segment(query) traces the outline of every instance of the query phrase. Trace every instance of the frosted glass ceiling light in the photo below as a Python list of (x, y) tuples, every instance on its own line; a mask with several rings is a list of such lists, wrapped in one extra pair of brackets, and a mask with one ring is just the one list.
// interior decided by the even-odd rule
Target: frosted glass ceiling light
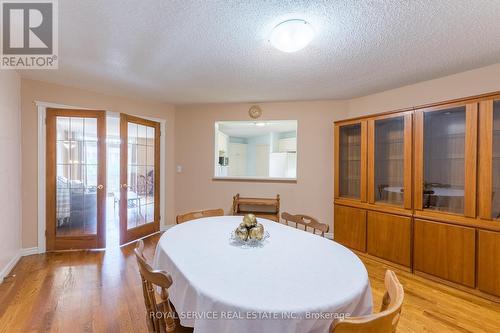
[(295, 52), (300, 50), (307, 46), (310, 43), (314, 36), (314, 30), (309, 22), (299, 19), (293, 19), (282, 22), (275, 27), (274, 28), (271, 34), (270, 39), (271, 44), (276, 48), (284, 52)]

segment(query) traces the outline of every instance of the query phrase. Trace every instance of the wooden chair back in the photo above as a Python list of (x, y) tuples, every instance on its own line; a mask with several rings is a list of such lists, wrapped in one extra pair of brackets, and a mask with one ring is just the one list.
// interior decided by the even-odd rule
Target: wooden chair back
[(214, 209), (210, 210), (205, 210), (186, 213), (185, 214), (177, 215), (176, 219), (176, 223), (178, 224), (192, 220), (205, 217), (222, 216), (224, 215), (224, 210), (222, 209)]
[[(161, 332), (162, 330), (168, 332), (174, 332), (175, 330), (174, 313), (170, 305), (168, 289), (173, 283), (171, 276), (165, 272), (154, 270), (152, 268), (148, 263), (143, 253), (144, 243), (141, 239), (134, 250), (136, 257), (142, 282), (142, 286), (145, 305), (147, 312), (147, 316), (151, 323), (155, 332)], [(155, 286), (160, 287), (160, 303), (157, 303), (157, 299), (156, 295)]]
[(316, 219), (312, 217), (305, 215), (299, 214), (293, 215), (284, 211), (281, 216), (287, 226), (290, 222), (295, 223), (295, 228), (298, 228), (299, 224), (303, 226), (306, 232), (308, 228), (312, 229), (315, 235), (319, 231), (323, 238), (330, 228), (327, 224), (321, 223)]
[(238, 192), (233, 198), (232, 215), (243, 215), (251, 213), (258, 217), (267, 219), (279, 222), (280, 218), (280, 196), (278, 193), (275, 198), (263, 198), (241, 197)]
[(390, 270), (387, 270), (385, 276), (386, 293), (384, 295), (380, 312), (361, 317), (352, 317), (333, 322), (331, 333), (392, 333), (396, 332), (396, 328), (399, 321), (404, 297), (404, 291), (402, 286), (399, 282), (394, 272)]

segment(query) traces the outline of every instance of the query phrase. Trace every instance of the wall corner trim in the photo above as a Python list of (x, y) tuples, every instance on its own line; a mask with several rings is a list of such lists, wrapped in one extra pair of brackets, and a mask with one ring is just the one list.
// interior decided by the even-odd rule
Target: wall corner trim
[(28, 248), (20, 249), (14, 257), (9, 261), (7, 265), (0, 270), (0, 283), (2, 283), (4, 279), (5, 278), (10, 275), (11, 272), (17, 264), (22, 257), (30, 255), (39, 254), (39, 250), (38, 247), (30, 247), (32, 248)]
[(20, 250), (20, 255), (21, 257), (31, 255), (38, 254), (42, 252), (39, 252), (39, 248), (37, 247), (32, 247), (30, 248), (24, 248)]

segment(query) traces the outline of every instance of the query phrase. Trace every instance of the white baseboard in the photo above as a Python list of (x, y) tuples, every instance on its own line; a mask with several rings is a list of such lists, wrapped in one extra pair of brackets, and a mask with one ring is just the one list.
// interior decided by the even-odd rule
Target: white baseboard
[(21, 258), (20, 253), (17, 253), (9, 262), (0, 272), (0, 283), (3, 282), (4, 278), (8, 276), (19, 260)]
[(18, 252), (9, 262), (0, 272), (0, 283), (3, 282), (4, 278), (8, 276), (12, 270), (16, 265), (21, 258), (21, 257), (36, 254), (40, 253), (39, 252), (38, 247), (32, 247), (30, 248), (20, 249)]
[(20, 254), (22, 256), (26, 256), (30, 255), (39, 254), (39, 250), (38, 247), (30, 247), (32, 248), (27, 248), (21, 249)]

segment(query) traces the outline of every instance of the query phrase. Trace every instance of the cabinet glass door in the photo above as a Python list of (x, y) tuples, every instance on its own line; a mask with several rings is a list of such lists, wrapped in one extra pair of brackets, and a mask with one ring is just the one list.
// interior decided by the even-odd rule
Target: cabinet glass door
[(493, 158), (492, 169), (493, 180), (492, 212), (492, 218), (496, 219), (500, 219), (500, 101), (494, 101), (493, 118)]
[(422, 203), (424, 209), (436, 210), (460, 214), (464, 213), (465, 164), (466, 128), (466, 106), (461, 106), (441, 110), (424, 113), (424, 138), (423, 147), (424, 151), (423, 158), (424, 166), (423, 196)]
[(403, 206), (404, 172), (404, 117), (395, 117), (393, 118), (375, 120), (374, 161), (374, 196), (375, 202), (385, 203)]
[(340, 127), (339, 134), (339, 182), (340, 180), (339, 193), (342, 198), (343, 197), (358, 199), (360, 198), (361, 172), (361, 124), (344, 125)]

